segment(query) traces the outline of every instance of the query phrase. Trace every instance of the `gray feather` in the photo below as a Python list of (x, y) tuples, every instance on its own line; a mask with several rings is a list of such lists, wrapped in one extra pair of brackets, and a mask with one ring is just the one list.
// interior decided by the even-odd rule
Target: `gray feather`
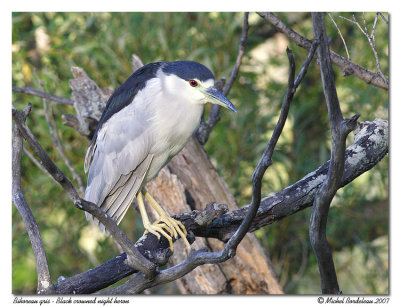
[[(122, 110), (107, 121), (98, 132), (96, 139), (90, 146), (87, 151), (85, 159), (85, 168), (89, 168), (87, 187), (85, 194), (85, 199), (96, 204), (111, 217), (116, 221), (120, 222), (140, 188), (142, 184), (152, 160), (153, 156), (150, 152), (151, 149), (152, 129), (143, 129), (152, 113), (145, 109), (130, 106)], [(93, 223), (103, 229), (103, 227), (97, 219), (93, 218), (90, 214), (86, 214), (86, 219), (93, 219)]]

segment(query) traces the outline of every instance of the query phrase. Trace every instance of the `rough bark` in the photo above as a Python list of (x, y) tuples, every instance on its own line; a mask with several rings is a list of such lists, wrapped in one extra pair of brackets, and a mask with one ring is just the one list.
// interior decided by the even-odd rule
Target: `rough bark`
[(354, 116), (348, 120), (344, 119), (341, 111), (339, 99), (336, 90), (334, 75), (331, 62), (328, 38), (326, 33), (324, 17), (323, 13), (317, 12), (312, 13), (312, 18), (314, 33), (314, 37), (319, 40), (319, 46), (317, 50), (317, 58), (319, 62), (322, 84), (324, 94), (328, 111), (331, 135), (331, 157), (327, 177), (318, 189), (315, 196), (310, 220), (309, 235), (312, 248), (316, 257), (320, 273), (322, 294), (341, 294), (337, 278), (332, 252), (327, 239), (326, 234), (327, 222), (331, 203), (340, 185), (343, 174), (345, 158), (346, 139), (348, 134), (355, 129), (359, 115)]
[[(268, 225), (306, 208), (312, 206), (316, 191), (325, 179), (329, 168), (329, 160), (314, 171), (311, 172), (300, 180), (280, 191), (263, 198), (259, 209), (251, 227), (249, 231), (254, 231), (264, 226)], [(354, 143), (348, 147), (345, 152), (345, 165), (340, 187), (345, 186), (362, 174), (375, 166), (388, 153), (389, 147), (388, 121), (377, 119), (372, 122), (359, 122), (355, 131)], [(200, 232), (195, 232), (195, 236), (215, 237), (225, 242), (231, 236), (242, 220), (247, 210), (247, 205), (239, 210), (231, 211), (216, 219), (208, 226), (199, 230)]]

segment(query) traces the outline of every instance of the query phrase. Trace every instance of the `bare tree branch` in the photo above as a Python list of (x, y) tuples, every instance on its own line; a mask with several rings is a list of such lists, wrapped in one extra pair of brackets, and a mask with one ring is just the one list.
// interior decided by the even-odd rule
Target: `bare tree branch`
[(127, 254), (126, 264), (134, 268), (143, 272), (148, 278), (152, 278), (154, 276), (156, 265), (147, 259), (135, 248), (133, 244), (115, 222), (112, 218), (108, 217), (108, 215), (95, 204), (81, 199), (78, 193), (70, 181), (52, 161), (38, 142), (35, 137), (25, 123), (18, 115), (18, 111), (13, 107), (12, 113), (14, 121), (18, 127), (19, 131), (39, 158), (46, 169), (68, 194), (75, 207), (88, 212), (98, 219), (103, 223), (108, 231)]
[[(329, 170), (329, 161), (292, 185), (276, 193), (262, 199), (260, 206), (248, 232), (251, 232), (265, 226), (270, 225), (290, 215), (312, 206), (316, 192), (326, 178)], [(376, 165), (388, 152), (388, 122), (380, 119), (371, 122), (362, 122), (358, 124), (354, 143), (346, 149), (345, 160), (345, 167), (340, 186), (343, 187)], [(173, 216), (184, 224), (188, 231), (199, 237), (208, 237), (220, 239), (225, 242), (231, 237), (245, 217), (249, 206), (245, 206), (238, 210), (228, 211), (225, 204), (209, 204), (204, 211), (193, 211)], [(97, 267), (77, 275), (63, 279), (56, 288), (58, 294), (86, 294), (96, 292), (137, 271), (123, 264), (127, 254), (122, 254)], [(165, 250), (168, 250), (168, 241), (164, 238), (158, 241), (153, 236), (141, 238), (135, 245), (141, 245), (142, 249), (151, 253), (150, 258), (164, 257), (158, 254), (165, 254)]]
[[(25, 225), (30, 239), (33, 251), (36, 262), (36, 266), (38, 281), (37, 294), (51, 294), (55, 292), (55, 289), (52, 282), (43, 243), (41, 237), (39, 228), (31, 211), (23, 195), (21, 184), (21, 160), (23, 145), (22, 136), (15, 123), (14, 125), (12, 139), (12, 195), (13, 201), (21, 216)], [(15, 112), (15, 114), (21, 121), (25, 121), (31, 109), (31, 104), (28, 104), (24, 111)]]
[(376, 13), (379, 14), (384, 21), (388, 26), (389, 22), (381, 12)]
[(356, 127), (356, 122), (359, 116), (358, 114), (348, 120), (344, 120), (341, 112), (339, 100), (337, 95), (331, 61), (328, 39), (326, 33), (323, 13), (312, 13), (313, 26), (315, 37), (319, 39), (320, 43), (317, 51), (317, 55), (320, 65), (322, 84), (330, 121), (331, 131), (331, 156), (328, 174), (325, 180), (319, 188), (315, 197), (311, 215), (309, 233), (311, 244), (317, 259), (320, 273), (322, 293), (325, 294), (340, 294), (340, 292), (332, 255), (326, 236), (326, 227), (330, 204), (340, 185), (344, 169), (346, 136)]
[(19, 87), (13, 86), (12, 89), (13, 92), (24, 93), (37, 96), (43, 98), (57, 102), (61, 104), (73, 105), (74, 101), (70, 99), (64, 97), (60, 97), (55, 95), (49, 94), (45, 92), (36, 90), (36, 89), (29, 87)]
[[(48, 104), (46, 98), (42, 97), (43, 107), (45, 115), (46, 122), (47, 122), (51, 138), (58, 152), (66, 165), (72, 174), (73, 177), (78, 184), (79, 191), (80, 195), (83, 195), (85, 189), (81, 178), (72, 165), (69, 159), (66, 155), (61, 141), (56, 122), (55, 122), (53, 110), (51, 104), (51, 110), (48, 109)], [(44, 84), (43, 83), (37, 74), (35, 69), (34, 72), (42, 91), (45, 92)]]
[[(62, 277), (56, 287), (57, 294), (86, 294), (96, 292), (113, 284), (127, 276), (137, 272), (138, 271), (125, 265), (126, 254), (124, 253), (95, 268), (68, 278)], [(195, 229), (207, 227), (215, 219), (219, 217), (228, 211), (227, 205), (223, 204), (218, 205), (214, 203), (209, 205), (202, 211), (196, 210), (179, 215), (179, 219), (184, 225), (189, 232)], [(151, 260), (158, 265), (162, 265), (166, 263), (171, 254), (168, 241), (162, 236), (160, 240), (151, 234), (146, 234), (135, 243), (135, 247), (143, 254), (144, 254)]]
[[(95, 131), (98, 122), (101, 116), (105, 106), (111, 94), (109, 90), (100, 88), (93, 80), (89, 78), (86, 72), (81, 67), (71, 67), (71, 71), (74, 77), (74, 79), (69, 80), (69, 84), (72, 90), (72, 95), (74, 99), (74, 106), (77, 116), (73, 117), (72, 115), (64, 114), (63, 117), (66, 125), (74, 127), (82, 135), (86, 136), (91, 139)], [(72, 119), (72, 123), (68, 121)]]
[(23, 150), (24, 152), (35, 165), (44, 173), (50, 177), (55, 183), (57, 183), (54, 179), (50, 174), (42, 165), (33, 155), (25, 146), (23, 146)]
[(330, 19), (334, 25), (337, 30), (340, 37), (342, 41), (345, 48), (346, 53), (348, 60), (350, 60), (350, 56), (349, 53), (344, 37), (343, 37), (341, 32), (338, 26), (333, 18), (329, 12), (328, 15)]
[(389, 82), (385, 75), (383, 73), (381, 69), (380, 62), (377, 50), (376, 51), (375, 36), (375, 31), (378, 17), (378, 13), (376, 13), (373, 26), (370, 34), (369, 35), (368, 30), (364, 12), (363, 14), (362, 12), (364, 29), (361, 26), (357, 20), (354, 13), (353, 15), (352, 13), (353, 20), (347, 18), (342, 16), (339, 16), (339, 17), (348, 21), (356, 25), (359, 29), (364, 35), (367, 39), (373, 52), (375, 58), (376, 64), (377, 69), (379, 74), (387, 83)]
[(243, 21), (242, 32), (239, 44), (239, 48), (237, 58), (229, 80), (223, 90), (223, 94), (226, 96), (228, 95), (237, 77), (242, 61), (243, 58), (246, 45), (247, 44), (249, 27), (248, 18), (249, 13), (245, 12), (243, 17)]
[[(249, 28), (248, 19), (248, 12), (244, 13), (243, 21), (242, 32), (239, 44), (238, 57), (237, 55), (236, 61), (229, 80), (222, 92), (226, 96), (228, 95), (237, 77), (244, 53), (245, 47), (247, 43), (248, 33)], [(220, 120), (219, 114), (221, 106), (216, 104), (212, 108), (210, 115), (206, 122), (202, 121), (196, 133), (196, 137), (200, 144), (204, 145), (207, 141), (211, 132), (214, 127)]]
[[(367, 69), (359, 65), (358, 65), (347, 59), (330, 50), (330, 54), (332, 63), (341, 68), (344, 76), (353, 75), (371, 85), (388, 90), (389, 88), (389, 81), (378, 73)], [(277, 30), (285, 34), (289, 39), (293, 41), (299, 46), (305, 48), (309, 50), (311, 47), (311, 41), (304, 37), (299, 34), (282, 22), (277, 16), (269, 12), (259, 12), (258, 14), (262, 17), (268, 22), (272, 24)]]

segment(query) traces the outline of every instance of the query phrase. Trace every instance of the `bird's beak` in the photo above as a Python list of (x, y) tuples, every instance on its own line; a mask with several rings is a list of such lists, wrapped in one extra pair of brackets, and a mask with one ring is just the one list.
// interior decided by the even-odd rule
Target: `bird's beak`
[(206, 95), (210, 100), (211, 103), (217, 104), (226, 108), (236, 113), (237, 111), (234, 105), (220, 92), (214, 87), (210, 87), (204, 91)]

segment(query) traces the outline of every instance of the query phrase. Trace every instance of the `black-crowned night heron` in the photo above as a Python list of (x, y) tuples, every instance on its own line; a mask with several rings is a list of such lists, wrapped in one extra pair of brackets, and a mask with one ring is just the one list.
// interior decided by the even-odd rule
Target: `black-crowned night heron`
[[(236, 112), (232, 103), (214, 87), (214, 76), (210, 70), (197, 62), (187, 61), (149, 63), (136, 71), (112, 94), (108, 101), (86, 154), (84, 166), (85, 172), (89, 171), (85, 199), (98, 205), (119, 224), (136, 196), (145, 230), (161, 238), (160, 234), (167, 238), (173, 251), (172, 237), (178, 238), (178, 233), (185, 242), (186, 246), (190, 248), (186, 235), (186, 229), (180, 222), (170, 217), (144, 188), (145, 184), (154, 178), (170, 159), (182, 149), (199, 124), (204, 104), (208, 102), (220, 105)], [(143, 196), (158, 214), (160, 219), (151, 224), (145, 211)], [(93, 218), (94, 224), (104, 231), (104, 226), (96, 219), (86, 212), (87, 219)]]

